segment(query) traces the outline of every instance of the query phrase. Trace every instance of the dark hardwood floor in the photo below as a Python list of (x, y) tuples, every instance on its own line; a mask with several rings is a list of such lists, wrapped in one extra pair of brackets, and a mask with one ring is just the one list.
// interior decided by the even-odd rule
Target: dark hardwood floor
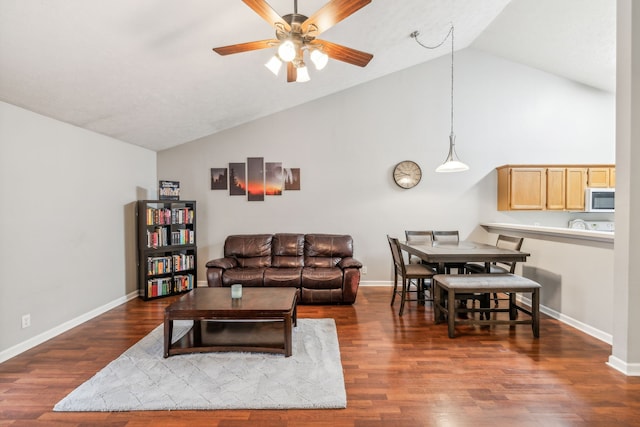
[(298, 316), (312, 318), (333, 317), (337, 323), (348, 401), (346, 410), (282, 410), (174, 411), (93, 413), (52, 413), (53, 405), (162, 322), (163, 308), (173, 299), (164, 299), (145, 302), (137, 298), (0, 365), (0, 426), (117, 426), (178, 425), (199, 426), (417, 426), (426, 425), (449, 426), (628, 426), (640, 424), (640, 378), (625, 376), (605, 364), (610, 354), (610, 346), (546, 316), (542, 316), (540, 340), (533, 339), (530, 326), (460, 327), (456, 338), (448, 339), (446, 324), (433, 324), (431, 307), (409, 303), (402, 318), (397, 316), (397, 306), (390, 308), (390, 288), (361, 287), (355, 306), (299, 306)]

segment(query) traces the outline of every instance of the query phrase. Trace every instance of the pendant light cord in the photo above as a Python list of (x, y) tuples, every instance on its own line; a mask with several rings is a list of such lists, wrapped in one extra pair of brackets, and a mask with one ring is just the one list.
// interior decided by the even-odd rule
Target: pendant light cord
[(450, 101), (451, 105), (451, 128), (450, 132), (453, 136), (454, 120), (454, 27), (452, 23), (449, 31), (442, 41), (438, 44), (434, 46), (429, 46), (424, 44), (418, 40), (419, 32), (415, 31), (410, 34), (410, 37), (414, 38), (419, 45), (427, 49), (436, 49), (442, 46), (447, 40), (451, 35), (451, 97)]

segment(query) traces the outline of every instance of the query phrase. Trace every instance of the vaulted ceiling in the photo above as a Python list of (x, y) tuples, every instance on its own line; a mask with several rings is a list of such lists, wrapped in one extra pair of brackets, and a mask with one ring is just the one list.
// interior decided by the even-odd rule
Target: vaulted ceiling
[[(417, 29), (423, 42), (437, 44), (444, 38), (452, 21), (455, 25), (456, 50), (472, 47), (607, 91), (615, 91), (615, 0), (376, 0), (323, 33), (320, 38), (374, 54), (374, 58), (365, 69), (333, 60), (320, 72), (310, 67), (311, 82), (287, 84), (285, 76), (276, 77), (262, 66), (273, 54), (273, 48), (219, 57), (211, 48), (275, 37), (272, 28), (240, 0), (110, 0), (76, 0), (54, 1), (28, 0), (0, 0), (0, 100), (28, 110), (153, 150), (169, 148), (292, 107), (447, 54), (448, 47), (429, 51), (420, 47), (408, 35)], [(297, 12), (310, 16), (329, 0), (299, 0)], [(293, 0), (266, 0), (281, 15), (293, 12)]]

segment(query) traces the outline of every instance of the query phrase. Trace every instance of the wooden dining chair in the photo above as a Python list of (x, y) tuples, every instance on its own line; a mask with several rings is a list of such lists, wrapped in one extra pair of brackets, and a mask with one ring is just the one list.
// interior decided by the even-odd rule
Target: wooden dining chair
[[(387, 239), (391, 250), (394, 266), (394, 282), (392, 292), (391, 306), (395, 301), (396, 295), (400, 295), (401, 300), (399, 312), (399, 316), (402, 316), (404, 310), (405, 302), (410, 301), (417, 301), (423, 304), (427, 300), (433, 300), (431, 294), (429, 299), (425, 295), (425, 282), (433, 277), (436, 273), (433, 269), (423, 264), (406, 264), (398, 238), (394, 238), (387, 235)], [(398, 279), (401, 278), (401, 289), (398, 291)], [(415, 294), (416, 298), (410, 298), (410, 294)], [(409, 289), (413, 286), (415, 290)]]
[[(459, 243), (459, 232), (456, 230), (447, 230), (445, 231), (432, 231), (432, 238), (434, 242), (443, 243), (451, 242), (452, 243)], [(459, 273), (465, 273), (465, 263), (445, 263), (445, 273), (450, 275), (451, 269), (455, 269)]]
[[(419, 231), (413, 230), (405, 230), (405, 238), (408, 243), (432, 243), (432, 231), (430, 230), (426, 231), (426, 230)], [(424, 262), (420, 258), (414, 255), (410, 255), (409, 259), (409, 263), (414, 264), (419, 264)]]
[[(485, 264), (475, 263), (469, 263), (465, 264), (465, 271), (472, 274), (477, 273), (485, 273), (498, 274), (515, 273), (516, 262), (498, 262), (490, 263), (489, 271), (486, 271)], [(504, 235), (498, 235), (495, 247), (519, 251), (522, 246), (524, 238)], [(494, 292), (494, 303), (497, 308), (499, 304), (498, 296)]]
[[(433, 239), (431, 230), (405, 230), (405, 236), (407, 243), (422, 243), (431, 244)], [(438, 265), (433, 263), (426, 262), (419, 257), (411, 254), (409, 254), (409, 264), (422, 264), (426, 265), (435, 271), (437, 271)], [(423, 282), (423, 291), (426, 294), (427, 291), (431, 292), (431, 280)]]

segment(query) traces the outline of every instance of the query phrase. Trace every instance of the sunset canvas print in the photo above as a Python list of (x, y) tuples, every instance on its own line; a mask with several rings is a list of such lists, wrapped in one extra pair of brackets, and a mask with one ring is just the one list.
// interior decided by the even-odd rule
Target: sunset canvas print
[(245, 163), (229, 163), (229, 179), (230, 195), (240, 195), (242, 196), (246, 195), (246, 190), (247, 186), (246, 182)]
[(266, 162), (265, 165), (265, 195), (282, 195), (284, 181), (283, 176), (283, 170), (281, 162)]
[(247, 158), (247, 174), (248, 178), (247, 183), (248, 201), (264, 201), (265, 188), (264, 173), (264, 159), (261, 157), (257, 158)]
[(211, 190), (227, 190), (227, 168), (211, 168)]

